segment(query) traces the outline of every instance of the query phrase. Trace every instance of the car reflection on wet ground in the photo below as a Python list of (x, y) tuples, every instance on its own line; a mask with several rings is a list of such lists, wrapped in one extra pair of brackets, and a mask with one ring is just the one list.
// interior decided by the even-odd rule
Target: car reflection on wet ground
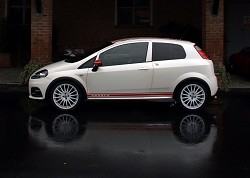
[(0, 177), (193, 177), (250, 177), (250, 171), (250, 122), (249, 118), (250, 112), (249, 100), (250, 92), (230, 92), (230, 94), (219, 96), (219, 103), (210, 104), (203, 112), (186, 112), (164, 102), (126, 101), (124, 102), (112, 101), (100, 102), (96, 101), (84, 103), (78, 111), (63, 113), (46, 104), (28, 99), (26, 90), (12, 90), (8, 88), (2, 91), (0, 86), (1, 107), (0, 132), (1, 145), (0, 150)]

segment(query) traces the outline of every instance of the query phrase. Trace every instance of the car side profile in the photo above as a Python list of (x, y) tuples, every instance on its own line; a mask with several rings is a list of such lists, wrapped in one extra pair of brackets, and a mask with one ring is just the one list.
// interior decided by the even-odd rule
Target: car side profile
[(33, 99), (49, 99), (55, 107), (61, 110), (72, 110), (79, 106), (82, 100), (116, 100), (141, 99), (145, 100), (156, 99), (174, 99), (179, 105), (188, 110), (197, 110), (203, 108), (209, 100), (215, 96), (218, 88), (212, 60), (210, 60), (207, 54), (192, 42), (178, 40), (157, 38), (134, 38), (132, 39), (125, 39), (113, 41), (112, 44), (78, 61), (66, 59), (59, 62), (48, 65), (35, 72), (30, 78), (29, 83), (29, 97)]

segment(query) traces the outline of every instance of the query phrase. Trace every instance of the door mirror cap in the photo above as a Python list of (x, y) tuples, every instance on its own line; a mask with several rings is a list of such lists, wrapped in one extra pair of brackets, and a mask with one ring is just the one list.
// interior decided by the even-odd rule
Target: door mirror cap
[(94, 65), (98, 67), (101, 66), (102, 66), (102, 61), (99, 59), (98, 59), (94, 61)]
[(102, 66), (102, 61), (99, 59), (98, 59), (94, 61), (94, 67), (92, 69), (93, 72), (96, 72), (98, 70), (99, 66)]

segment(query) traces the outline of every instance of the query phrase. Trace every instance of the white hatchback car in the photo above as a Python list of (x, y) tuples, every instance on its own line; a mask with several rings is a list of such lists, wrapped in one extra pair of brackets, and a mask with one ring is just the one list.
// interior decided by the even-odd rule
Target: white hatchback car
[(107, 100), (142, 99), (146, 100), (153, 99), (173, 99), (184, 108), (190, 110), (197, 110), (203, 108), (206, 104), (216, 93), (218, 88), (213, 63), (205, 52), (193, 43), (185, 41), (157, 38), (134, 38), (132, 39), (126, 39), (115, 41), (110, 45), (78, 61), (74, 61), (67, 59), (44, 67), (33, 74), (29, 81), (29, 90), (30, 98), (42, 100), (42, 99), (49, 98), (55, 107), (61, 110), (71, 110), (76, 108), (82, 100)]

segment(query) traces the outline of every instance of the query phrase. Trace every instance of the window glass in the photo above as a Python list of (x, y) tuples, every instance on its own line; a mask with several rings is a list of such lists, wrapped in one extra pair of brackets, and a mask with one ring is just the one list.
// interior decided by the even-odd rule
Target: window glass
[(27, 4), (31, 4), (31, 0), (25, 0), (26, 5)]
[(79, 67), (78, 68), (78, 69), (91, 68), (94, 66), (94, 61), (96, 60), (96, 56), (87, 61)]
[(9, 0), (9, 2), (8, 3), (12, 6), (22, 6), (23, 5), (23, 1), (21, 0)]
[(144, 42), (140, 43), (137, 43), (127, 44), (116, 47), (113, 48), (101, 54), (100, 55), (99, 57), (102, 62), (103, 66), (107, 66), (118, 65), (126, 64), (141, 63), (146, 61), (146, 57), (147, 53), (148, 43)]
[(148, 0), (135, 0), (135, 6), (138, 7), (149, 7), (150, 3), (150, 1)]
[(127, 25), (132, 25), (133, 23), (132, 16), (133, 12), (132, 8), (121, 8), (118, 12), (118, 18), (117, 20), (118, 24)]
[(166, 43), (153, 43), (153, 55), (152, 60), (155, 61), (167, 60), (178, 59), (184, 59), (186, 56), (186, 54), (182, 46), (181, 45)]
[(151, 12), (150, 3), (151, 0), (117, 0), (117, 25), (119, 25), (124, 26), (122, 25), (129, 26), (146, 26), (150, 25), (150, 16)]
[(133, 0), (117, 0), (117, 3), (118, 7), (132, 7), (133, 5)]
[(22, 24), (23, 22), (23, 9), (21, 8), (11, 8), (9, 12), (9, 20), (10, 20), (12, 24)]
[(9, 10), (8, 11), (8, 19), (12, 25), (30, 25), (31, 15), (31, 4), (30, 6), (31, 0), (9, 0), (8, 3)]
[(30, 5), (31, 4), (31, 0), (8, 0), (8, 4), (11, 6), (17, 6)]

